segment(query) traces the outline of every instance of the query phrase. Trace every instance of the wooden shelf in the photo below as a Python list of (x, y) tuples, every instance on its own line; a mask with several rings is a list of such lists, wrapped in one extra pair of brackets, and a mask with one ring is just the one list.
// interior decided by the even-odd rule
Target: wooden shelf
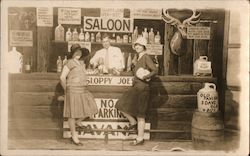
[[(119, 43), (111, 42), (111, 45), (121, 45), (128, 46), (132, 46), (132, 43)], [(52, 43), (59, 44), (65, 44), (69, 42), (67, 41), (58, 41), (52, 40)], [(91, 44), (95, 45), (99, 45), (103, 43), (99, 42), (91, 42)], [(78, 42), (82, 42), (80, 41), (75, 41)], [(72, 42), (74, 42), (73, 40)]]

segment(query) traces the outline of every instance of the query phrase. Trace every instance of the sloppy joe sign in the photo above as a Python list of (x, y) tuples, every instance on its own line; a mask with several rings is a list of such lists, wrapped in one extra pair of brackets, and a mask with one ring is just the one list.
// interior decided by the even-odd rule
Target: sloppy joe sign
[(132, 32), (133, 30), (133, 20), (129, 18), (111, 18), (105, 17), (107, 18), (95, 17), (84, 17), (84, 31), (88, 31), (93, 32), (93, 31), (98, 32)]

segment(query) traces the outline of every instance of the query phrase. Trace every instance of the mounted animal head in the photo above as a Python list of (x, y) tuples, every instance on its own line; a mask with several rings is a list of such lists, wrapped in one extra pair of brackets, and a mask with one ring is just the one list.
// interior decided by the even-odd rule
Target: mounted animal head
[(169, 13), (170, 12), (166, 9), (163, 9), (163, 15), (162, 17), (165, 22), (172, 25), (176, 27), (181, 34), (183, 38), (186, 38), (187, 34), (187, 28), (188, 26), (192, 26), (197, 23), (198, 23), (200, 19), (199, 18), (201, 14), (202, 13), (198, 13), (198, 15), (195, 10), (192, 10), (193, 13), (192, 16), (184, 20), (182, 21), (184, 22), (180, 22), (180, 20), (171, 16)]

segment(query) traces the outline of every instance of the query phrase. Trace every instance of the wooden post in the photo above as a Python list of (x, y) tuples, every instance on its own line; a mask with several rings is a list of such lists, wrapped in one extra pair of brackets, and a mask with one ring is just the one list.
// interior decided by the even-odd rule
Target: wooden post
[(173, 27), (166, 23), (165, 24), (165, 28), (164, 43), (164, 65), (163, 63), (164, 67), (164, 75), (169, 75), (170, 73), (170, 62), (171, 54), (170, 45), (170, 41), (173, 35)]
[(49, 50), (51, 45), (52, 37), (52, 32), (53, 34), (52, 28), (44, 27), (38, 27), (37, 30), (37, 71), (40, 72), (47, 72), (49, 61)]
[[(193, 58), (193, 62), (196, 62), (194, 61), (200, 57), (200, 56), (207, 55), (208, 47), (207, 48), (208, 42), (207, 40), (201, 40), (195, 39), (194, 42), (194, 47)], [(204, 23), (197, 23), (196, 26), (205, 26)]]
[(179, 66), (180, 70), (179, 68), (180, 72), (179, 70), (180, 73), (178, 74), (192, 74), (193, 72), (193, 41), (194, 40), (186, 39), (187, 40), (183, 42), (186, 42), (185, 49), (186, 50), (185, 55), (181, 56), (179, 60), (179, 64), (180, 68)]

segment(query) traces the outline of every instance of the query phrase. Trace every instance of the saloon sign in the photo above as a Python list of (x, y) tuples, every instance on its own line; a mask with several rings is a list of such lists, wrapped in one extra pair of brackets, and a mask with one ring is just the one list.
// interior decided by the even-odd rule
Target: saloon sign
[(133, 20), (129, 18), (111, 18), (107, 17), (105, 18), (99, 17), (84, 17), (84, 31), (95, 32), (131, 32), (133, 31)]

